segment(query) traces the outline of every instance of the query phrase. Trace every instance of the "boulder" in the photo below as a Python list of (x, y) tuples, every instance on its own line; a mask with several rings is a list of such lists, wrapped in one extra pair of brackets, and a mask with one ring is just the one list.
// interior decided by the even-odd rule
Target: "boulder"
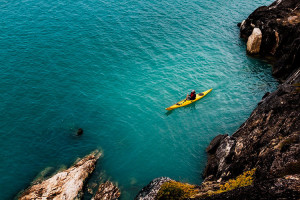
[(249, 37), (247, 43), (247, 52), (250, 54), (258, 54), (260, 52), (260, 48), (262, 39), (262, 33), (260, 29), (258, 28), (254, 28), (252, 33)]

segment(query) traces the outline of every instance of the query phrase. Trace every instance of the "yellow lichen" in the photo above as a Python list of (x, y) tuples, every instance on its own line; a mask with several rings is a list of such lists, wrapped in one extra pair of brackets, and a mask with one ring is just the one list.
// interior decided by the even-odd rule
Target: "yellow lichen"
[(163, 184), (162, 185), (157, 195), (157, 199), (160, 200), (164, 199), (171, 200), (179, 200), (183, 199), (190, 198), (197, 194), (198, 190), (194, 188), (196, 187), (195, 186), (188, 184), (178, 182), (174, 181), (170, 181)]
[(225, 192), (241, 187), (243, 187), (251, 185), (253, 182), (253, 176), (255, 172), (256, 169), (254, 167), (254, 169), (247, 171), (237, 177), (235, 178), (237, 179), (231, 179), (229, 180), (225, 183), (221, 185), (220, 184), (220, 189), (214, 192), (210, 192), (209, 195), (217, 194)]

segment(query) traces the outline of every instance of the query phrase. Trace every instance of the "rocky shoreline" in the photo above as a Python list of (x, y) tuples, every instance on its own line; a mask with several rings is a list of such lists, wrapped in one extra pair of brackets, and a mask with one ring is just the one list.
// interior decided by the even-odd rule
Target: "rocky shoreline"
[[(96, 166), (98, 160), (102, 154), (96, 150), (78, 161), (71, 167), (63, 171), (57, 173), (51, 177), (39, 183), (34, 184), (21, 193), (17, 198), (21, 200), (42, 199), (65, 200), (81, 199), (83, 195), (83, 191), (86, 183), (88, 179), (93, 172)], [(109, 200), (116, 199), (120, 196), (120, 192), (118, 188), (111, 182), (107, 181), (107, 182), (100, 184), (98, 189), (92, 200)]]

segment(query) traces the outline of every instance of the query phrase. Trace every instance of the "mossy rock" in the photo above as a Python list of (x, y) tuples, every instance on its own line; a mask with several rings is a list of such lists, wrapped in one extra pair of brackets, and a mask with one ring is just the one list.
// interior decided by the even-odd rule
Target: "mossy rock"
[(174, 181), (170, 181), (163, 184), (157, 195), (157, 200), (181, 200), (193, 197), (198, 191), (195, 187), (195, 186)]

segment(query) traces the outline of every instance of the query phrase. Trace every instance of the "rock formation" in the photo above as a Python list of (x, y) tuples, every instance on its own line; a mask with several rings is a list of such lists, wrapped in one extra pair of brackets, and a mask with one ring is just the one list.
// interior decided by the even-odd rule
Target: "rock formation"
[(167, 177), (159, 177), (161, 178), (157, 178), (151, 181), (147, 186), (143, 188), (135, 198), (135, 200), (154, 200), (156, 198), (158, 191), (159, 191), (162, 184), (169, 181), (171, 181), (173, 180)]
[(248, 39), (255, 28), (259, 28), (262, 33), (262, 38), (259, 53), (261, 56), (268, 57), (272, 56), (276, 60), (273, 66), (273, 75), (281, 80), (286, 80), (290, 74), (291, 74), (299, 67), (300, 59), (300, 1), (296, 0), (277, 0), (269, 6), (262, 6), (257, 9), (245, 20), (240, 25), (240, 36), (243, 38)]
[(247, 52), (250, 54), (256, 54), (260, 52), (261, 41), (262, 39), (262, 34), (259, 28), (254, 28), (252, 33), (249, 37), (247, 43)]
[(115, 200), (119, 198), (121, 193), (120, 192), (120, 191), (112, 182), (108, 181), (107, 182), (100, 184), (98, 190), (95, 195), (92, 199), (93, 200)]
[[(254, 186), (247, 188), (251, 191), (257, 190), (256, 193), (265, 194), (275, 197), (288, 197), (285, 195), (290, 195), (300, 198), (300, 187), (289, 188), (285, 182), (291, 181), (300, 186), (300, 181), (299, 177), (300, 171), (300, 109), (299, 105), (300, 95), (300, 90), (299, 86), (300, 78), (300, 68), (292, 76), (274, 92), (265, 96), (245, 123), (231, 136), (219, 136), (212, 141), (213, 150), (210, 148), (206, 149), (209, 155), (207, 165), (204, 172), (204, 177), (210, 180), (216, 180), (221, 181), (233, 178), (245, 171), (256, 168), (256, 174)], [(278, 185), (282, 186), (275, 192), (275, 188), (279, 188)], [(294, 177), (290, 181), (288, 177)], [(244, 192), (242, 188), (239, 192)], [(274, 191), (269, 189), (270, 186)], [(214, 140), (218, 140), (217, 144)]]
[(76, 198), (81, 196), (82, 188), (83, 190), (84, 183), (89, 176), (95, 169), (96, 162), (101, 155), (99, 152), (94, 152), (77, 162), (71, 167), (68, 169), (63, 171), (56, 174), (50, 178), (30, 187), (23, 192), (19, 198), (20, 200), (35, 199), (43, 199), (64, 200), (72, 200)]

